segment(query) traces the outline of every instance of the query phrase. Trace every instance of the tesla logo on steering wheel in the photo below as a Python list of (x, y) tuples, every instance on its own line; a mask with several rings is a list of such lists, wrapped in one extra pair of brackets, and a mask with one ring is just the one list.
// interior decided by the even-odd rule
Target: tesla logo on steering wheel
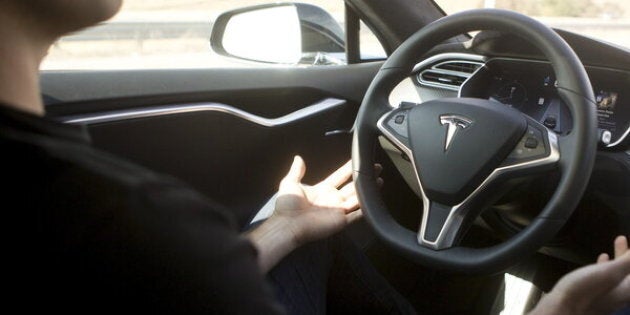
[(460, 128), (465, 129), (469, 127), (473, 122), (472, 120), (466, 117), (457, 115), (453, 115), (449, 114), (450, 115), (443, 115), (439, 116), (441, 125), (448, 125), (447, 133), (444, 151), (447, 151), (452, 141)]

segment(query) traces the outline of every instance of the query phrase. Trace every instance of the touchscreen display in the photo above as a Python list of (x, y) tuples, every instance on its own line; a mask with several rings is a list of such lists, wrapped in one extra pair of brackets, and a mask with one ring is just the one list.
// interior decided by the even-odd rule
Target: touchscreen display
[(619, 96), (618, 93), (600, 90), (595, 92), (596, 100), (597, 105), (598, 117), (600, 128), (611, 128), (614, 130), (616, 126), (616, 122), (613, 118)]
[(598, 91), (596, 94), (596, 100), (598, 108), (598, 110), (603, 111), (607, 111), (611, 113), (609, 114), (613, 114), (617, 101), (618, 97), (618, 93), (612, 92), (602, 91)]

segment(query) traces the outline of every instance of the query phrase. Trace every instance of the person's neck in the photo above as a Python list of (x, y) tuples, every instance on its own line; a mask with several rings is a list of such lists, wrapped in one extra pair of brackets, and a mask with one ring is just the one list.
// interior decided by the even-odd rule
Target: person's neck
[(32, 36), (24, 25), (18, 25), (11, 23), (12, 19), (4, 19), (3, 14), (0, 14), (0, 56), (0, 102), (15, 109), (37, 115), (44, 116), (44, 108), (41, 96), (39, 84), (39, 67), (41, 62), (53, 40), (40, 39)]

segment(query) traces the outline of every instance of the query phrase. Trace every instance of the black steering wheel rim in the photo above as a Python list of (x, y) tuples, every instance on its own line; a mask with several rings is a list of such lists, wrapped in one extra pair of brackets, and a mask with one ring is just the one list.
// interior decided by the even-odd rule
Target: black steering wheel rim
[[(435, 268), (470, 273), (489, 273), (504, 269), (525, 255), (532, 254), (557, 233), (571, 215), (586, 187), (594, 164), (597, 142), (597, 124), (593, 91), (585, 70), (578, 57), (563, 39), (551, 29), (528, 17), (511, 11), (482, 9), (469, 11), (445, 17), (423, 28), (409, 38), (389, 57), (375, 77), (366, 94), (358, 114), (354, 134), (352, 152), (354, 179), (362, 210), (378, 236), (387, 244), (419, 263)], [(416, 234), (400, 225), (390, 214), (382, 199), (376, 183), (373, 167), (375, 146), (380, 132), (376, 126), (379, 119), (393, 108), (389, 107), (388, 96), (395, 85), (409, 76), (418, 58), (443, 41), (463, 33), (477, 30), (497, 30), (512, 33), (525, 39), (538, 48), (552, 64), (558, 82), (557, 91), (562, 100), (567, 104), (573, 119), (573, 128), (569, 135), (563, 136), (559, 145), (561, 154), (556, 166), (560, 174), (559, 184), (545, 207), (529, 226), (507, 241), (491, 247), (477, 249), (457, 246), (440, 250), (430, 249), (419, 245)]]

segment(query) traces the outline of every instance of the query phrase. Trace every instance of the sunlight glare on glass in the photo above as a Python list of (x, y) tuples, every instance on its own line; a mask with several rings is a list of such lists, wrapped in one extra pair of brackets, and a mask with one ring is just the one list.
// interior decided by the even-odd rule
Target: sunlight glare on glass
[(223, 45), (226, 51), (231, 54), (241, 58), (259, 60), (269, 62), (290, 64), (299, 62), (301, 55), (301, 38), (300, 25), (296, 8), (292, 6), (282, 6), (273, 8), (254, 11), (236, 15), (227, 23)]

